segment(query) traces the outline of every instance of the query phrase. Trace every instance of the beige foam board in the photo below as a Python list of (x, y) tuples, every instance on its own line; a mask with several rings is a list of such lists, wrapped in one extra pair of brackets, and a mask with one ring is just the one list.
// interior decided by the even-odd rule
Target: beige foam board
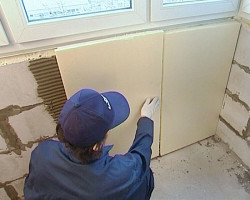
[[(134, 138), (138, 120), (140, 116), (140, 109), (147, 97), (161, 96), (162, 64), (163, 38), (163, 31), (152, 32), (130, 35), (91, 42), (70, 46), (60, 48), (56, 50), (56, 55), (66, 94), (69, 97), (81, 88), (91, 88), (100, 92), (109, 91), (118, 91), (125, 95), (130, 105), (131, 111), (129, 118), (121, 125), (110, 131), (108, 140), (108, 144), (115, 144), (111, 154), (122, 153), (127, 152)], [(152, 146), (152, 157), (159, 156), (159, 150), (160, 115), (160, 110), (158, 110), (154, 117), (154, 142)]]
[(164, 34), (164, 61), (162, 95), (161, 137), (160, 154), (163, 155), (208, 137), (215, 134), (217, 124), (231, 65), (239, 30), (240, 24), (235, 22), (224, 23), (202, 26), (179, 30), (169, 31)]

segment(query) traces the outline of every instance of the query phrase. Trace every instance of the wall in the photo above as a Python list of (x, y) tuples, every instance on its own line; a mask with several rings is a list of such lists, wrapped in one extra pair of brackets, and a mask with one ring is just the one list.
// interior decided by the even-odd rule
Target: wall
[[(119, 144), (122, 139), (122, 145), (115, 145), (113, 149), (112, 153), (125, 153), (129, 148), (133, 140), (136, 127), (136, 123), (139, 116), (139, 109), (146, 96), (162, 96), (161, 122), (160, 126), (160, 112), (155, 114), (154, 122), (154, 142), (152, 146), (153, 156), (154, 157), (159, 155), (159, 141), (160, 139), (160, 154), (163, 155), (184, 147), (215, 134), (216, 129), (229, 73), (240, 28), (240, 23), (233, 21), (221, 23), (212, 23), (209, 25), (195, 26), (188, 28), (180, 28), (176, 30), (168, 31), (164, 32), (164, 49), (163, 46), (163, 31), (141, 33), (73, 45), (66, 46), (56, 50), (56, 54), (65, 89), (67, 95), (70, 96), (84, 86), (93, 88), (99, 91), (114, 90), (118, 90), (124, 94), (130, 103), (131, 112), (128, 120), (121, 126), (113, 130), (114, 134), (110, 134), (109, 141), (113, 144)], [(161, 127), (161, 136), (159, 139), (159, 126)], [(161, 83), (163, 88), (161, 93)], [(215, 49), (212, 47), (219, 46)], [(163, 69), (163, 77), (161, 78)]]
[[(42, 141), (47, 138), (55, 138), (55, 121), (58, 111), (65, 100), (63, 94), (56, 94), (53, 90), (59, 90), (51, 85), (47, 88), (44, 88), (42, 82), (48, 81), (45, 79), (41, 80), (44, 76), (38, 72), (46, 71), (47, 65), (41, 65), (36, 61), (43, 59), (53, 62), (54, 58), (54, 51), (43, 51), (45, 52), (32, 53), (23, 55), (4, 58), (0, 59), (0, 98), (1, 96), (0, 106), (0, 196), (2, 200), (9, 199), (23, 199), (23, 188), (24, 180), (27, 174), (30, 155), (32, 150)], [(247, 157), (248, 146), (246, 140), (249, 133), (249, 124), (247, 130), (244, 128), (249, 120), (249, 97), (245, 86), (249, 86), (249, 82), (245, 83), (243, 81), (249, 81), (249, 58), (246, 56), (249, 55), (249, 47), (245, 45), (249, 42), (249, 27), (244, 26), (242, 29), (233, 67), (238, 72), (243, 72), (241, 76), (237, 73), (234, 76), (233, 69), (229, 80), (239, 80), (235, 76), (240, 76), (241, 83), (229, 81), (233, 87), (229, 84), (225, 99), (225, 104), (221, 113), (221, 119), (218, 128), (217, 133), (224, 141), (229, 142), (230, 146), (240, 155), (239, 151), (239, 147), (243, 147), (244, 156)], [(237, 126), (233, 123), (237, 120), (231, 118), (240, 112), (229, 109), (235, 108), (228, 103), (235, 103), (236, 107), (238, 106), (242, 114), (235, 117), (240, 120)], [(58, 76), (58, 72), (53, 72), (52, 76)], [(60, 102), (56, 101), (58, 95), (60, 96)], [(38, 69), (33, 69), (34, 65)], [(247, 163), (247, 160), (241, 159)], [(235, 133), (238, 133), (238, 137)]]
[[(40, 52), (26, 55), (3, 59), (0, 60), (0, 95), (1, 99), (0, 104), (0, 170), (0, 199), (23, 199), (23, 191), (24, 178), (27, 176), (29, 160), (31, 152), (41, 140), (55, 136), (55, 122), (51, 114), (49, 103), (44, 99), (40, 97), (39, 90), (44, 89), (36, 79), (35, 73), (30, 67), (33, 61), (32, 60), (43, 57), (49, 57), (50, 61), (54, 52)], [(42, 68), (47, 66), (41, 66)]]
[(250, 158), (249, 154), (250, 146), (250, 55), (250, 27), (248, 23), (243, 23), (241, 29), (236, 50), (226, 91), (225, 95), (222, 110), (221, 108), (220, 118), (217, 129), (217, 134), (224, 142), (228, 143), (230, 148), (239, 156), (246, 165), (250, 166)]

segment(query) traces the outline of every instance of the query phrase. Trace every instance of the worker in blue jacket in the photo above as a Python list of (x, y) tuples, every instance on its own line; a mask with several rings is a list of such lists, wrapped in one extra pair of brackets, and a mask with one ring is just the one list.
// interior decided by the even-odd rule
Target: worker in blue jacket
[(125, 121), (129, 115), (130, 111), (129, 105), (125, 97), (121, 94), (117, 92), (111, 92), (99, 93), (91, 89), (82, 89), (73, 95), (65, 104), (61, 112), (58, 120), (57, 131), (58, 137), (60, 141), (50, 140), (45, 141), (39, 144), (32, 153), (29, 168), (29, 173), (25, 181), (24, 194), (26, 200), (34, 199), (45, 200), (132, 200), (149, 200), (154, 187), (154, 180), (152, 172), (150, 168), (151, 148), (153, 140), (153, 121), (150, 119), (159, 105), (159, 98), (155, 97), (152, 101), (148, 97), (141, 110), (141, 117), (138, 121), (136, 134), (132, 145), (127, 153), (122, 155), (109, 156), (109, 152), (112, 146), (104, 146), (108, 131)]

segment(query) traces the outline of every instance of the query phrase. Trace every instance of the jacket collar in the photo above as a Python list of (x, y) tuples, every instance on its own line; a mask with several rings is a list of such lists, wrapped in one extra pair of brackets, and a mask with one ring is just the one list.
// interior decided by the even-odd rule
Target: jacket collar
[[(81, 162), (81, 161), (78, 160), (75, 156), (73, 151), (65, 146), (66, 145), (62, 143), (61, 148), (62, 152), (72, 161), (75, 163), (83, 164)], [(100, 159), (108, 155), (110, 150), (112, 149), (114, 145), (107, 145), (103, 147)], [(94, 160), (93, 162), (95, 162)]]

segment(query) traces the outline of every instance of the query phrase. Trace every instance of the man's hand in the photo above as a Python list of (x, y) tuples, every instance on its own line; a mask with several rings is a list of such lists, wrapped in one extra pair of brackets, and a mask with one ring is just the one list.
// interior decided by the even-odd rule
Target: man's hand
[(159, 107), (160, 101), (159, 97), (155, 97), (151, 102), (151, 99), (148, 97), (145, 102), (141, 110), (141, 117), (147, 117), (151, 119), (153, 115), (157, 109)]

